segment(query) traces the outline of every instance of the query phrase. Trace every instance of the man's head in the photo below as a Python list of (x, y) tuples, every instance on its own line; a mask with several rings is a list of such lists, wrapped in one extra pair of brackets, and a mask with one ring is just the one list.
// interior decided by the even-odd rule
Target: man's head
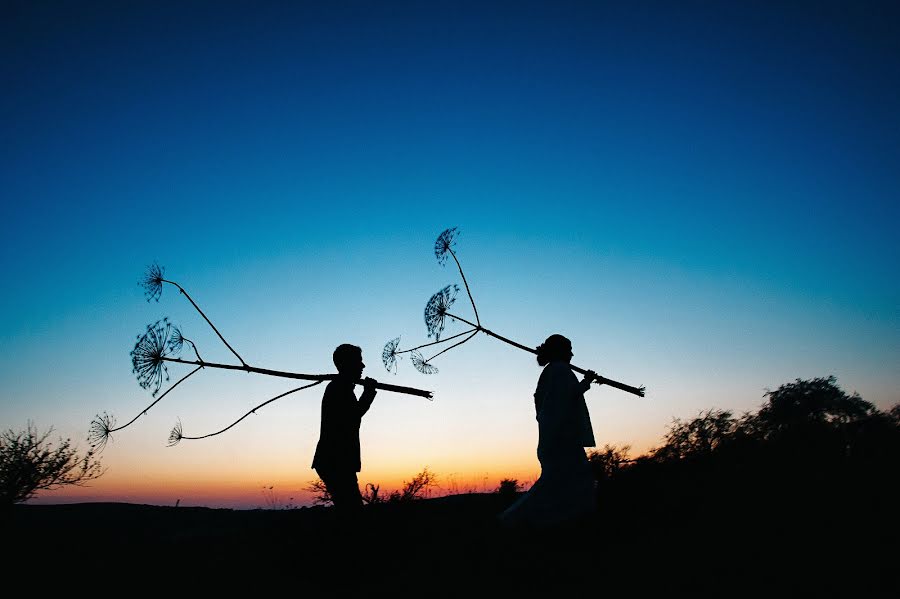
[(336, 348), (333, 354), (333, 361), (339, 373), (344, 376), (357, 380), (361, 377), (365, 365), (362, 360), (361, 348), (350, 344), (342, 344)]

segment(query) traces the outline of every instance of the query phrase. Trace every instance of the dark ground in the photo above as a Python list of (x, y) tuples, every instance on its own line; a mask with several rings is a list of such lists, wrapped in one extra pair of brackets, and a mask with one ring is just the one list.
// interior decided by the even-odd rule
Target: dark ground
[[(86, 589), (171, 587), (172, 592), (184, 591), (175, 581), (188, 579), (193, 586), (232, 584), (265, 587), (287, 583), (293, 594), (319, 594), (326, 587), (358, 589), (371, 594), (432, 595), (532, 594), (536, 589), (551, 588), (564, 597), (568, 590), (606, 595), (610, 593), (683, 593), (719, 596), (898, 596), (897, 521), (884, 521), (875, 513), (837, 514), (832, 503), (818, 506), (778, 505), (729, 499), (671, 498), (607, 497), (596, 518), (563, 531), (539, 534), (505, 531), (494, 520), (508, 500), (496, 494), (467, 494), (413, 502), (368, 507), (359, 525), (345, 531), (330, 508), (247, 511), (102, 503), (49, 506), (15, 506), (4, 529), (5, 546), (14, 548), (4, 560), (6, 573), (20, 573), (36, 564), (59, 562), (60, 568), (49, 568), (37, 578), (45, 589), (57, 575), (68, 589), (84, 572)], [(122, 588), (111, 579), (128, 579)]]

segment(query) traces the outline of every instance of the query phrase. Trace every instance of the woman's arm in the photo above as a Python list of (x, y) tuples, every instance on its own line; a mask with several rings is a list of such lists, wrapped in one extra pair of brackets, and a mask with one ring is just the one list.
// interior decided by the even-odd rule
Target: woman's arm
[(599, 379), (599, 375), (595, 372), (591, 370), (587, 370), (584, 375), (584, 378), (578, 384), (578, 388), (580, 393), (582, 394), (588, 391), (591, 387), (591, 385), (594, 381)]

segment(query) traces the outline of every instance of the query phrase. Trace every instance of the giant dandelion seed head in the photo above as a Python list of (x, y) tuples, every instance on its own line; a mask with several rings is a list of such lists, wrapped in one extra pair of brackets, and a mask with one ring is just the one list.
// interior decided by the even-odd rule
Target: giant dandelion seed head
[(385, 367), (388, 372), (393, 371), (396, 375), (396, 366), (398, 358), (397, 351), (401, 337), (398, 337), (388, 342), (387, 342), (383, 349), (382, 358)]
[(147, 389), (152, 388), (152, 395), (156, 396), (160, 389), (163, 382), (169, 380), (168, 370), (165, 364), (165, 359), (177, 354), (179, 352), (173, 351), (172, 342), (173, 327), (166, 318), (147, 327), (146, 332), (138, 337), (135, 347), (131, 352), (133, 371), (141, 387)]
[(173, 428), (169, 435), (168, 440), (167, 446), (171, 447), (177, 445), (183, 437), (183, 429), (180, 420), (177, 420), (176, 424)]
[(448, 285), (433, 295), (426, 305), (424, 312), (424, 318), (429, 337), (433, 336), (436, 340), (440, 340), (440, 336), (444, 329), (445, 320), (450, 306), (454, 303), (459, 289), (458, 285)]
[(457, 226), (445, 230), (440, 234), (435, 243), (434, 248), (435, 255), (439, 263), (443, 266), (446, 262), (447, 254), (450, 253), (455, 245), (455, 239), (458, 232)]
[(410, 358), (413, 365), (420, 373), (428, 375), (438, 373), (438, 369), (432, 365), (428, 363), (418, 351), (413, 351)]
[(88, 441), (92, 448), (99, 452), (103, 450), (107, 442), (111, 437), (111, 433), (115, 426), (115, 420), (113, 416), (104, 412), (103, 414), (97, 415), (90, 425), (88, 436)]
[(141, 280), (140, 279), (139, 284), (144, 290), (145, 296), (148, 302), (155, 299), (158, 302), (162, 292), (162, 287), (164, 280), (164, 268), (154, 263), (148, 267)]

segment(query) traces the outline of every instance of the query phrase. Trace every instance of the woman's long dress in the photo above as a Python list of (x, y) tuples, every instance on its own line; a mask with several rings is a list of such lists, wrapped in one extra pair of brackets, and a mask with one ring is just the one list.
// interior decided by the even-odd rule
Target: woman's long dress
[(535, 403), (539, 432), (537, 456), (541, 464), (541, 475), (531, 489), (499, 517), (505, 525), (545, 528), (571, 521), (591, 513), (595, 506), (595, 480), (583, 448), (595, 444), (590, 418), (579, 381), (566, 362), (558, 361), (546, 365), (539, 380), (535, 394)]

